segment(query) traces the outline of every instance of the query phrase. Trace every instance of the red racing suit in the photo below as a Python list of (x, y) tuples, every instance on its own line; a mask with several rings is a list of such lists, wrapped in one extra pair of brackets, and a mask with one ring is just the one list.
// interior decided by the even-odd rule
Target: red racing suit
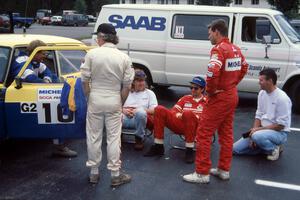
[(211, 53), (210, 60), (208, 65), (207, 78), (206, 80), (207, 84), (206, 90), (208, 94), (208, 103), (204, 108), (198, 129), (196, 138), (197, 144), (197, 149), (195, 165), (196, 165), (196, 172), (200, 174), (208, 174), (211, 167), (210, 153), (211, 149), (211, 138), (217, 129), (219, 138), (220, 150), (218, 168), (229, 172), (231, 166), (233, 142), (233, 122), (235, 109), (238, 103), (237, 86), (247, 72), (248, 66), (243, 55), (238, 47), (229, 42), (228, 38), (226, 38), (212, 48)]
[[(193, 98), (192, 95), (186, 95), (179, 99), (179, 101), (170, 110), (162, 106), (156, 106), (154, 114), (154, 135), (155, 141), (159, 140), (163, 140), (164, 136), (164, 127), (166, 127), (176, 134), (184, 135), (187, 144), (193, 145), (195, 139), (195, 135), (197, 128), (200, 116), (205, 105), (208, 99), (204, 96), (200, 99), (198, 101)], [(180, 119), (176, 117), (177, 112), (182, 114), (182, 118)], [(192, 146), (186, 146), (189, 147), (194, 147)]]

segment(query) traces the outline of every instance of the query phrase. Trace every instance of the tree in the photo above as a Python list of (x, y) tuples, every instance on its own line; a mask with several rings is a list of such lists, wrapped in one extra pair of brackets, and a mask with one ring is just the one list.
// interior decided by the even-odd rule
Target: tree
[(273, 6), (275, 6), (276, 9), (282, 12), (288, 17), (292, 17), (298, 13), (298, 10), (299, 0), (268, 0), (268, 3)]
[(74, 4), (74, 10), (75, 10), (79, 13), (85, 14), (86, 12), (87, 6), (85, 0), (76, 0)]

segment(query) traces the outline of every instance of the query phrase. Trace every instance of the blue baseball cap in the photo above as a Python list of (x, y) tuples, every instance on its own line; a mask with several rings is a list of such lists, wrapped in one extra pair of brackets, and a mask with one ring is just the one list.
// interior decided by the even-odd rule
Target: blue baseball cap
[(198, 76), (197, 76), (195, 77), (194, 77), (190, 83), (192, 83), (198, 85), (203, 88), (205, 88), (206, 84), (206, 82), (202, 77)]
[(134, 80), (138, 79), (142, 79), (145, 80), (146, 78), (146, 73), (145, 75), (144, 71), (140, 70), (137, 70), (135, 73)]

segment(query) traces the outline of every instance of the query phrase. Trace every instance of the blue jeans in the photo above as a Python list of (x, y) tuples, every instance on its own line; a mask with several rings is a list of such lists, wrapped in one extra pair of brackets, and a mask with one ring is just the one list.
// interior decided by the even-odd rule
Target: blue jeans
[(147, 114), (145, 110), (143, 109), (138, 109), (135, 114), (132, 118), (127, 117), (126, 115), (123, 115), (123, 119), (122, 123), (123, 123), (122, 127), (125, 128), (132, 129), (136, 129), (135, 133), (135, 137), (136, 136), (142, 139), (144, 138), (146, 126), (147, 120)]
[[(242, 138), (233, 144), (233, 154), (238, 155), (246, 154), (247, 155), (255, 155), (260, 153), (267, 154), (271, 154), (271, 153), (275, 148), (275, 147), (284, 143), (287, 141), (287, 132), (283, 131), (275, 131), (273, 130), (268, 129), (264, 130), (261, 130), (257, 131), (250, 137), (246, 138)], [(250, 145), (250, 141), (253, 141), (256, 145), (256, 147), (251, 147)]]

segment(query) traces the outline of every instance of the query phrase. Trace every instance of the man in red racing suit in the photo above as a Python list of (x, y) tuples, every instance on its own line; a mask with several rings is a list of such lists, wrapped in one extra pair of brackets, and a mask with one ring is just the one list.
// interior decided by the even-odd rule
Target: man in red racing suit
[(184, 135), (185, 139), (185, 144), (186, 148), (185, 155), (185, 163), (194, 163), (194, 155), (193, 151), (195, 136), (199, 121), (203, 108), (207, 102), (207, 98), (203, 95), (205, 88), (206, 83), (204, 79), (198, 76), (193, 78), (190, 85), (191, 91), (191, 95), (186, 95), (179, 99), (179, 101), (170, 110), (162, 106), (157, 106), (154, 110), (154, 145), (152, 145), (150, 149), (144, 156), (160, 156), (164, 154), (164, 148), (163, 144), (164, 134), (164, 127), (169, 128), (174, 134)]
[[(209, 183), (209, 173), (213, 175), (217, 176), (223, 180), (228, 180), (232, 157), (233, 139), (233, 122), (235, 109), (238, 103), (237, 85), (243, 78), (247, 71), (248, 66), (243, 55), (238, 47), (229, 42), (228, 36), (228, 29), (225, 21), (220, 19), (212, 22), (208, 29), (209, 39), (214, 46), (211, 51), (210, 60), (207, 73), (207, 85), (206, 89), (208, 96), (208, 102), (203, 111), (199, 127), (198, 127), (196, 139), (197, 143), (197, 148), (195, 166), (195, 172), (182, 177), (186, 181), (196, 183)], [(211, 138), (217, 129), (220, 147), (219, 161), (217, 168), (211, 168), (210, 152), (211, 150)]]

